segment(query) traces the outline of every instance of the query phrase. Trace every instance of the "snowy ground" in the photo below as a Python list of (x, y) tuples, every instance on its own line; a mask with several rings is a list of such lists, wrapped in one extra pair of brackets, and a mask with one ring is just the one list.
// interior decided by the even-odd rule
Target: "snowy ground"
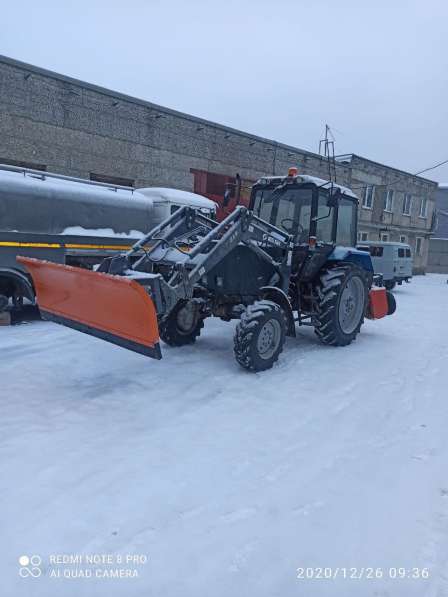
[[(246, 597), (357, 596), (440, 597), (448, 595), (448, 319), (448, 286), (444, 276), (422, 276), (396, 291), (398, 313), (379, 322), (367, 322), (357, 341), (347, 348), (322, 347), (309, 329), (300, 329), (297, 340), (290, 339), (275, 369), (254, 375), (239, 369), (232, 357), (232, 324), (208, 321), (203, 336), (192, 349), (163, 348), (164, 360), (157, 362), (44, 321), (0, 329), (1, 570), (1, 597), (160, 597)], [(137, 566), (139, 577), (125, 579), (51, 578), (50, 554), (110, 554), (123, 557), (128, 554), (146, 554), (149, 562)], [(382, 568), (386, 577), (390, 568), (429, 568), (430, 579), (306, 580), (295, 578), (298, 567)], [(18, 556), (36, 554), (43, 558), (41, 578), (20, 578)]]

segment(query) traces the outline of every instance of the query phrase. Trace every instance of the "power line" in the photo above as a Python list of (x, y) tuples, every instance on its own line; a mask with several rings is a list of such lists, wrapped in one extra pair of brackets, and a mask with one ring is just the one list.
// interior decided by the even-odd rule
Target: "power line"
[(415, 175), (418, 175), (423, 173), (437, 168), (438, 167), (448, 163), (448, 159), (445, 160), (435, 165), (415, 173)]

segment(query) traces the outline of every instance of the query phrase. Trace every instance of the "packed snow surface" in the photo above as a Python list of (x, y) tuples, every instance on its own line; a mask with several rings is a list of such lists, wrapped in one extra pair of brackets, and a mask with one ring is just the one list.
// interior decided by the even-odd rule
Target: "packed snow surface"
[[(366, 324), (356, 342), (345, 348), (324, 347), (309, 328), (300, 328), (296, 339), (289, 338), (278, 364), (270, 371), (253, 375), (237, 367), (232, 355), (233, 324), (209, 319), (196, 345), (180, 349), (162, 346), (164, 360), (155, 361), (49, 322), (37, 322), (0, 329), (1, 356), (0, 363), (1, 536), (1, 595), (43, 597), (324, 597), (440, 597), (448, 595), (448, 337), (446, 276), (428, 275), (396, 289), (397, 311), (394, 316)], [(49, 557), (56, 554), (145, 554), (149, 560), (138, 568), (137, 578), (52, 578)], [(297, 568), (382, 569), (383, 578), (371, 579), (297, 580)], [(20, 578), (18, 557), (35, 554), (42, 558), (40, 578)], [(390, 578), (389, 569), (427, 569), (429, 579)]]

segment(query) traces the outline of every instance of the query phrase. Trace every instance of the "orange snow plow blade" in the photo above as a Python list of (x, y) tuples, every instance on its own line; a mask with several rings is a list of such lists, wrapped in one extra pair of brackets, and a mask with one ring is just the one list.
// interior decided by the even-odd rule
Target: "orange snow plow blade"
[(161, 355), (157, 317), (153, 301), (145, 289), (137, 282), (125, 277), (106, 274), (26, 257), (17, 257), (18, 261), (26, 267), (31, 274), (36, 292), (37, 302), (43, 318), (69, 327), (150, 357), (160, 359)]

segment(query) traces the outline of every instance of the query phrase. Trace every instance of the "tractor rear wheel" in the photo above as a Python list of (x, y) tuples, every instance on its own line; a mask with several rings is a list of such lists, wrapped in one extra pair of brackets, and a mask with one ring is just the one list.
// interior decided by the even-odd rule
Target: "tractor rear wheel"
[(316, 288), (318, 297), (315, 331), (322, 343), (335, 346), (344, 346), (350, 344), (356, 337), (363, 323), (368, 297), (368, 286), (366, 277), (362, 269), (352, 264), (346, 264), (323, 270)]
[(288, 323), (285, 313), (278, 304), (268, 300), (260, 300), (248, 306), (241, 316), (241, 319), (236, 328), (234, 339), (234, 352), (237, 362), (244, 368), (255, 372), (271, 368), (278, 358), (283, 348)]
[(167, 344), (171, 346), (182, 346), (194, 343), (200, 334), (204, 324), (204, 320), (199, 314), (197, 307), (192, 301), (180, 301), (165, 320), (160, 324), (159, 329), (160, 338)]

